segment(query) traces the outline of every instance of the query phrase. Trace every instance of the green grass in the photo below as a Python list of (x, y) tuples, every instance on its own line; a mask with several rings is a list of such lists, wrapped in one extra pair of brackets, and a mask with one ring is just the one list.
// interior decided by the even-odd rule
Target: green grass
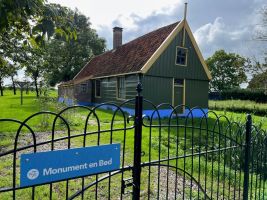
[[(13, 95), (13, 91), (9, 90), (5, 90), (4, 92), (4, 96), (0, 96), (0, 111), (1, 109), (0, 115), (0, 119), (3, 118), (12, 118), (20, 120), (24, 120), (25, 119), (31, 115), (44, 109), (45, 107), (43, 106), (45, 106), (42, 101), (45, 97), (42, 96), (38, 99), (36, 96), (35, 92), (29, 92), (29, 94), (25, 94), (25, 92), (23, 92), (23, 105), (20, 104), (20, 100), (21, 98), (19, 90), (17, 91), (17, 95)], [(51, 90), (50, 92), (49, 90), (49, 95), (51, 98), (56, 97), (56, 91)], [(46, 108), (49, 110), (53, 109), (54, 111), (53, 106), (49, 105), (50, 106)]]
[[(142, 157), (142, 162), (148, 161), (150, 154), (152, 160), (166, 158), (169, 156), (181, 155), (195, 153), (204, 148), (206, 137), (209, 144), (213, 143), (217, 144), (221, 138), (197, 129), (185, 128), (181, 127), (178, 131), (177, 128), (162, 128), (160, 133), (158, 128), (143, 128), (142, 149), (146, 154)], [(220, 196), (222, 192), (223, 183), (233, 190), (236, 176), (229, 163), (229, 152), (216, 153), (212, 156), (189, 157), (185, 159), (179, 159), (177, 163), (180, 168), (184, 168), (203, 184), (205, 179), (209, 188), (212, 186), (214, 191), (218, 190)], [(117, 129), (124, 128), (122, 115), (120, 114), (115, 117), (113, 129), (115, 131), (110, 131), (111, 127), (111, 120), (113, 115), (111, 111), (98, 110), (97, 115), (100, 121), (100, 129), (102, 132), (98, 138), (98, 134), (94, 134), (86, 136), (85, 146), (89, 146), (110, 143), (111, 139), (113, 143), (118, 143), (125, 144), (126, 151), (124, 165), (132, 165), (133, 161), (134, 143), (134, 132), (132, 128), (125, 132)], [(21, 107), (19, 96), (14, 97), (10, 92), (6, 91), (6, 96), (0, 98), (0, 103), (1, 109), (6, 111), (0, 113), (0, 118), (15, 118), (19, 120), (23, 120), (29, 116), (44, 109), (47, 110), (57, 111), (63, 108), (63, 105), (57, 104), (54, 99), (42, 97), (38, 100), (32, 92), (25, 98), (25, 104)], [(29, 125), (36, 131), (37, 139), (37, 143), (42, 141), (51, 139), (51, 130), (53, 117), (47, 115), (43, 115), (30, 120)], [(88, 110), (80, 108), (70, 110), (63, 115), (70, 124), (71, 135), (75, 135), (83, 133), (85, 119), (88, 114)], [(15, 132), (18, 127), (12, 123), (0, 122), (0, 153), (13, 148)], [(2, 159), (0, 163), (0, 187), (11, 186), (12, 168), (12, 155)], [(241, 124), (245, 123), (246, 114), (223, 111), (214, 111), (218, 115), (226, 115), (230, 121), (236, 121)], [(63, 197), (65, 193), (65, 182), (62, 182), (53, 184), (53, 199), (59, 199)], [(111, 181), (112, 190), (111, 193), (111, 199), (115, 199), (121, 186), (121, 175), (116, 175)], [(36, 188), (36, 197), (44, 199), (49, 199), (49, 186), (45, 185)], [(27, 129), (24, 129), (19, 139), (19, 146), (24, 146), (32, 142)], [(61, 131), (54, 135), (57, 138), (67, 136), (66, 127), (63, 122), (59, 120), (56, 125), (56, 130)], [(87, 132), (98, 132), (97, 121), (95, 117), (91, 116), (88, 123)], [(99, 184), (99, 198), (107, 199), (107, 180)], [(258, 116), (253, 116), (253, 120), (254, 124), (266, 130), (267, 124), (266, 119)], [(81, 187), (81, 179), (78, 179), (69, 181), (70, 187), (69, 192), (72, 194)], [(31, 195), (31, 189), (17, 191), (17, 199), (29, 199)], [(83, 146), (83, 141), (84, 137), (80, 136), (70, 140), (71, 148)], [(142, 171), (142, 182), (141, 189), (145, 191), (147, 187), (147, 181), (148, 173), (147, 168)], [(155, 190), (157, 179), (157, 173), (158, 167), (152, 169), (152, 184)], [(215, 124), (217, 117), (210, 112), (208, 122), (210, 128)], [(66, 148), (67, 140), (55, 143), (55, 149), (62, 149)], [(94, 199), (94, 186), (86, 192), (86, 199)], [(193, 121), (189, 120), (188, 125), (193, 124), (198, 127), (202, 124), (199, 119), (194, 119)], [(50, 146), (42, 145), (37, 151), (45, 150), (49, 152)], [(10, 199), (10, 194), (0, 194), (0, 199)], [(86, 184), (96, 179), (94, 176), (86, 179)], [(132, 173), (126, 172), (124, 178), (130, 178)], [(193, 189), (193, 197), (197, 198), (197, 191)], [(170, 161), (170, 165), (175, 166), (177, 161)], [(222, 125), (226, 125), (226, 119), (222, 118)], [(186, 193), (190, 194), (190, 187), (186, 187)], [(133, 124), (132, 120), (126, 127), (130, 128)], [(184, 124), (185, 120), (181, 118), (179, 124)], [(255, 178), (252, 182), (253, 186), (256, 186)], [(152, 125), (157, 125), (158, 121), (154, 121)], [(163, 123), (168, 124), (168, 120), (163, 120)], [(185, 129), (187, 131), (186, 138), (184, 136)], [(180, 176), (183, 176), (183, 172), (179, 171)], [(178, 148), (177, 150), (176, 142), (178, 138)], [(17, 183), (19, 183), (19, 178), (17, 175)], [(55, 91), (51, 95), (56, 96)], [(151, 152), (148, 150), (151, 144)], [(190, 181), (190, 176), (186, 178)], [(240, 183), (244, 181), (241, 178)], [(174, 119), (171, 123), (175, 123)], [(218, 130), (218, 126), (214, 129)], [(151, 140), (149, 139), (151, 132)], [(208, 148), (212, 148), (211, 144)], [(222, 176), (224, 172), (226, 176)], [(210, 188), (207, 193), (210, 193)], [(161, 152), (159, 155), (159, 148)]]
[(209, 101), (209, 108), (213, 110), (219, 110), (236, 112), (241, 113), (250, 113), (255, 115), (264, 116), (266, 117), (267, 115), (267, 104), (261, 103), (257, 103), (252, 101), (246, 100), (221, 100), (219, 101)]

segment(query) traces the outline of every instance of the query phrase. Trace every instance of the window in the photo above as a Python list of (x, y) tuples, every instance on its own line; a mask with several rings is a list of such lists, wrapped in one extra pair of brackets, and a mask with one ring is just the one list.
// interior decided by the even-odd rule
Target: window
[(101, 81), (99, 80), (95, 80), (95, 97), (100, 97), (101, 95)]
[(182, 79), (174, 79), (174, 85), (177, 86), (183, 86), (184, 84), (184, 80)]
[(125, 82), (125, 78), (123, 77), (119, 77), (117, 80), (117, 98), (122, 99), (126, 99), (126, 95)]
[(88, 85), (84, 84), (81, 84), (81, 88), (80, 86), (81, 90), (81, 93), (85, 94), (86, 92), (86, 86)]
[(181, 47), (177, 47), (176, 52), (176, 64), (181, 65), (187, 65), (187, 51), (189, 51), (185, 48)]

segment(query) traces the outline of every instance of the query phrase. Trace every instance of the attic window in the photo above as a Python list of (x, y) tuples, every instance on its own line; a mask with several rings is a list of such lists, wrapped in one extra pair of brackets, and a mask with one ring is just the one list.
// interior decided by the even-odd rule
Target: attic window
[(117, 98), (120, 99), (126, 99), (126, 94), (125, 81), (125, 77), (119, 77), (117, 80)]
[(101, 97), (101, 81), (99, 80), (95, 80), (95, 97)]
[(186, 66), (187, 64), (187, 55), (188, 49), (186, 48), (177, 46), (176, 51), (176, 64), (178, 65), (182, 65)]

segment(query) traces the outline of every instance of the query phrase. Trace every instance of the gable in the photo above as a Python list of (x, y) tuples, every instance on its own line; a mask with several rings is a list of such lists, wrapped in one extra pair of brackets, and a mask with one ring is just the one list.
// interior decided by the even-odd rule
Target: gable
[(211, 79), (211, 75), (200, 51), (191, 31), (186, 21), (185, 24), (185, 31), (186, 29), (185, 38), (185, 48), (188, 48), (187, 66), (180, 66), (175, 63), (176, 55), (176, 46), (182, 46), (183, 33), (183, 29), (184, 21), (177, 28), (176, 33), (173, 33), (173, 36), (166, 39), (165, 46), (161, 46), (150, 59), (142, 69), (142, 72), (148, 75), (168, 77), (184, 78), (188, 79), (209, 80)]

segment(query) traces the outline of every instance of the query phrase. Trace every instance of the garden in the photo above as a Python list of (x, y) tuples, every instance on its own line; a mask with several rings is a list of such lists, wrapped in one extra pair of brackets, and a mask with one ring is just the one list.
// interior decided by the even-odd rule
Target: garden
[[(206, 194), (208, 198), (215, 198), (242, 199), (244, 178), (243, 166), (244, 150), (242, 144), (245, 138), (243, 134), (247, 113), (237, 113), (220, 109), (209, 112), (208, 120), (179, 118), (157, 120), (144, 117), (142, 144), (142, 158), (143, 168), (141, 178), (141, 198), (148, 198), (173, 199), (188, 198), (204, 199)], [(115, 114), (110, 110), (96, 109), (92, 114), (86, 107), (74, 107), (65, 111), (62, 115), (69, 125), (69, 133), (64, 121), (58, 118), (53, 131), (52, 127), (55, 116), (48, 113), (44, 113), (31, 118), (27, 122), (34, 132), (36, 137), (36, 151), (46, 151), (114, 143), (121, 143), (121, 166), (126, 170), (121, 173), (112, 176), (108, 173), (39, 186), (35, 188), (16, 190), (17, 199), (29, 199), (33, 194), (37, 197), (57, 199), (65, 196), (72, 197), (83, 195), (86, 199), (99, 198), (108, 198), (115, 199), (119, 196), (125, 199), (131, 198), (132, 186), (124, 186), (125, 180), (131, 181), (131, 171), (128, 167), (133, 165), (134, 147), (134, 121), (125, 113), (119, 112)], [(10, 91), (6, 91), (6, 95), (0, 99), (1, 111), (0, 118), (10, 118), (22, 121), (34, 113), (47, 110), (57, 113), (67, 108), (64, 104), (56, 103), (56, 91), (47, 91), (45, 95), (38, 98), (31, 92), (24, 96), (24, 104), (20, 105), (19, 96), (12, 95)], [(249, 186), (251, 188), (250, 197), (256, 199), (266, 196), (266, 163), (266, 155), (262, 141), (266, 133), (262, 131), (258, 141), (252, 145), (253, 155), (256, 159), (252, 159)], [(15, 123), (0, 121), (0, 153), (8, 152), (13, 150), (16, 133), (20, 125)], [(19, 186), (19, 160), (21, 153), (34, 152), (33, 139), (27, 128), (23, 127), (18, 139), (15, 169), (15, 185)], [(0, 168), (1, 179), (0, 188), (12, 187), (14, 175), (13, 153), (3, 156)], [(266, 130), (267, 126), (266, 117), (252, 115), (254, 129), (251, 134), (255, 136), (256, 130)], [(1, 199), (8, 199), (12, 197), (13, 191), (0, 193)], [(79, 192), (86, 187), (85, 193)], [(226, 108), (227, 102), (215, 102), (225, 104)]]

